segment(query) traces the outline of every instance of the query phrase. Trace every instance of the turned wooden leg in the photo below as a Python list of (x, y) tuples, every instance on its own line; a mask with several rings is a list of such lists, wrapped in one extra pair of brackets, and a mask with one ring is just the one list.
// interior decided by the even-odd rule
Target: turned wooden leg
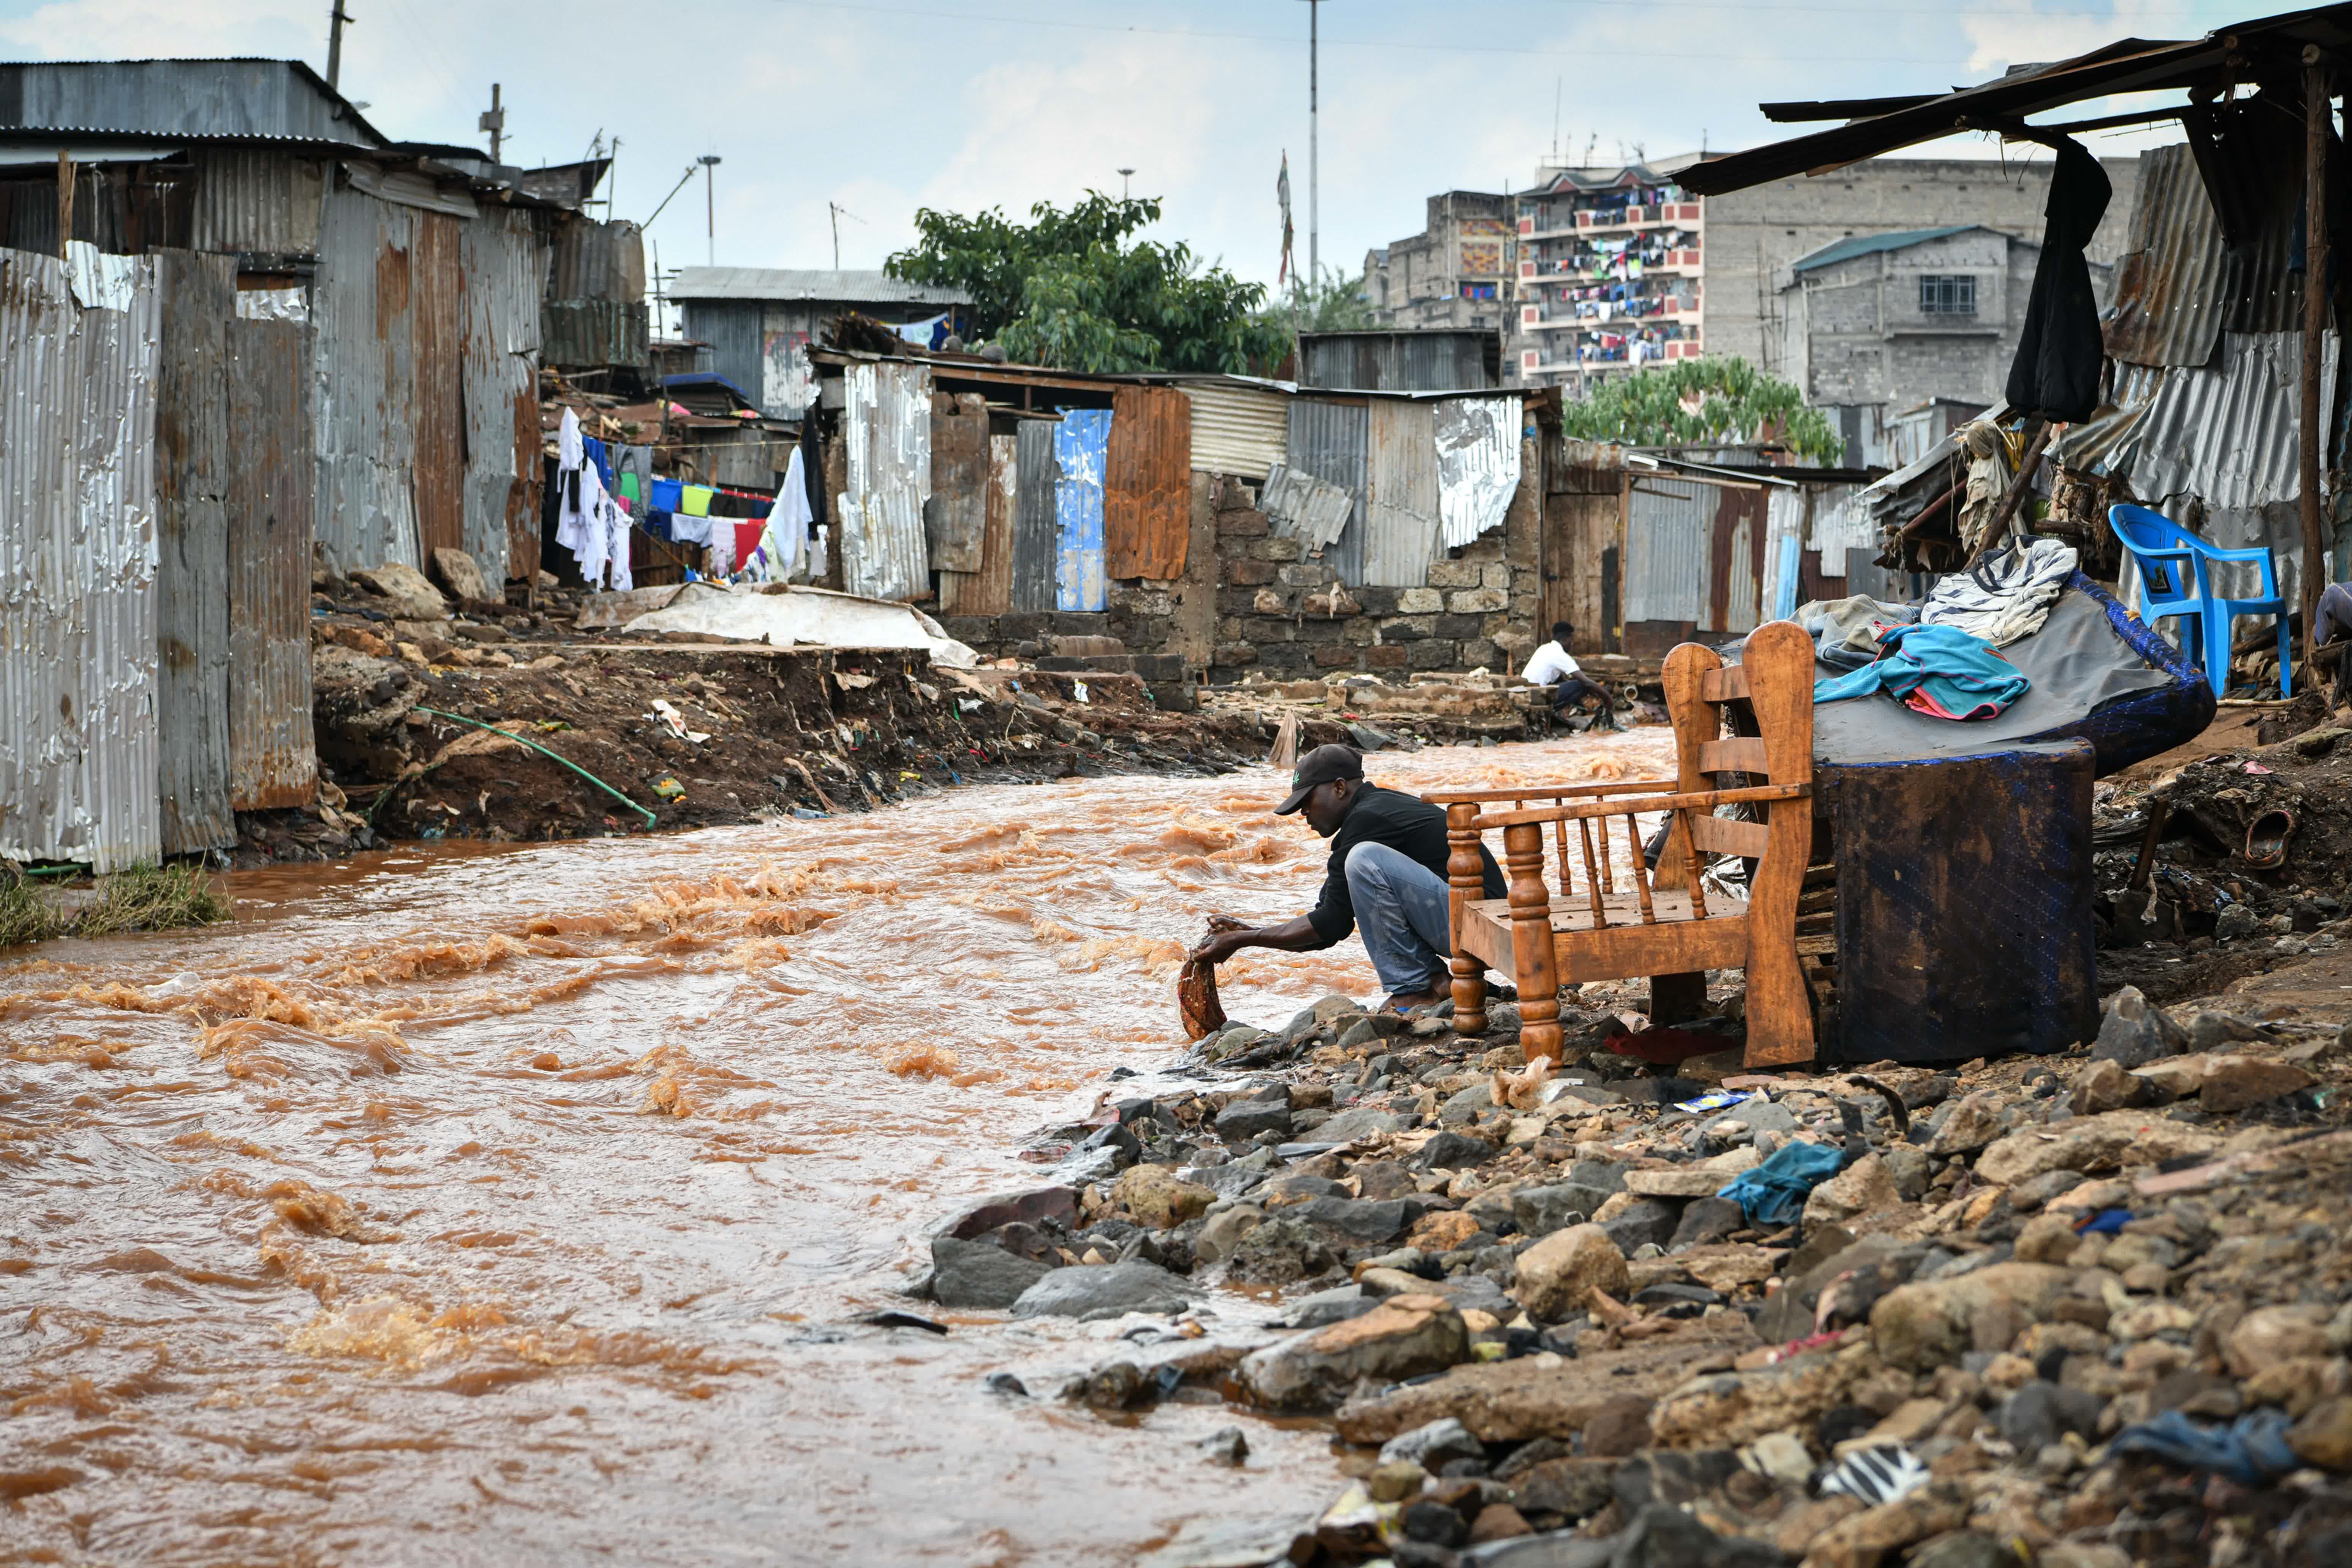
[(1478, 808), (1475, 804), (1459, 803), (1447, 805), (1450, 852), (1448, 861), (1451, 992), (1454, 1008), (1453, 1026), (1458, 1034), (1479, 1035), (1486, 1030), (1485, 963), (1469, 954), (1465, 946), (1466, 903), (1485, 897), (1483, 860), (1479, 853), (1479, 835), (1474, 826)]
[(1518, 988), (1522, 1053), (1530, 1063), (1539, 1057), (1558, 1059), (1560, 1054), (1556, 950), (1549, 915), (1549, 898), (1541, 878), (1543, 846), (1539, 825), (1514, 824), (1505, 828), (1516, 984)]

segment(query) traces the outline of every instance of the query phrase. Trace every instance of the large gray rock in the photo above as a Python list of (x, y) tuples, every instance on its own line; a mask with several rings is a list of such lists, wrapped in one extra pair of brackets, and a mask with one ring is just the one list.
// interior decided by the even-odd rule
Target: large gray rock
[(934, 1272), (931, 1298), (942, 1308), (998, 1310), (1013, 1306), (1027, 1289), (1054, 1270), (1048, 1264), (1015, 1255), (987, 1241), (967, 1241), (945, 1236), (934, 1237), (931, 1249)]
[(1012, 1305), (1014, 1318), (1057, 1316), (1088, 1321), (1114, 1318), (1130, 1312), (1173, 1313), (1191, 1305), (1191, 1291), (1181, 1278), (1148, 1263), (1133, 1261), (1094, 1267), (1055, 1268), (1028, 1288)]
[(1384, 1245), (1403, 1232), (1412, 1223), (1434, 1205), (1417, 1199), (1368, 1200), (1322, 1196), (1281, 1211), (1282, 1217), (1308, 1225), (1344, 1246), (1361, 1247)]
[(1230, 1141), (1250, 1139), (1267, 1131), (1287, 1135), (1292, 1121), (1286, 1087), (1276, 1084), (1246, 1099), (1232, 1101), (1214, 1118), (1214, 1129), (1220, 1137)]
[(2160, 1008), (2149, 1003), (2137, 987), (2125, 985), (2108, 1002), (2092, 1053), (2095, 1058), (2113, 1060), (2128, 1069), (2162, 1058), (2181, 1054), (2189, 1048), (2189, 1036)]
[(1533, 1237), (1547, 1235), (1570, 1224), (1584, 1222), (1611, 1196), (1610, 1189), (1570, 1182), (1538, 1187), (1517, 1189), (1510, 1194), (1512, 1216), (1521, 1232)]
[(1672, 1239), (1680, 1219), (1679, 1205), (1674, 1202), (1646, 1197), (1626, 1207), (1602, 1224), (1602, 1228), (1622, 1252), (1629, 1255), (1643, 1245), (1654, 1244), (1663, 1247)]
[(1281, 1211), (1248, 1230), (1234, 1242), (1230, 1253), (1232, 1276), (1235, 1280), (1284, 1286), (1327, 1271), (1339, 1262), (1323, 1233), (1290, 1216), (1295, 1211)]
[(1399, 1130), (1403, 1126), (1402, 1117), (1369, 1106), (1358, 1106), (1339, 1112), (1319, 1124), (1314, 1131), (1312, 1142), (1320, 1144), (1334, 1145)]
[(390, 613), (397, 619), (440, 621), (448, 619), (449, 606), (440, 591), (417, 569), (397, 562), (387, 562), (374, 568), (352, 573), (352, 582), (391, 601)]
[(431, 552), (430, 563), (433, 575), (461, 602), (481, 603), (492, 601), (493, 596), (484, 573), (473, 556), (463, 550), (450, 547), (437, 547)]
[(1271, 1409), (1322, 1409), (1336, 1406), (1362, 1378), (1391, 1383), (1454, 1366), (1469, 1358), (1469, 1338), (1458, 1311), (1444, 1299), (1428, 1295), (1401, 1295), (1386, 1299), (1371, 1310), (1317, 1331), (1298, 1334), (1245, 1358), (1237, 1370), (1238, 1382), (1255, 1403)]

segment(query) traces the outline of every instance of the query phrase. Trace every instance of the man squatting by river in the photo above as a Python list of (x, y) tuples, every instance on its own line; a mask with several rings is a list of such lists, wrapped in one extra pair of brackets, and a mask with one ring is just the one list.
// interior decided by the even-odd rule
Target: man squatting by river
[[(1303, 812), (1309, 827), (1332, 844), (1321, 894), (1311, 911), (1276, 925), (1213, 934), (1193, 950), (1193, 955), (1216, 965), (1248, 946), (1304, 952), (1333, 947), (1357, 929), (1381, 983), (1389, 994), (1383, 1006), (1399, 1012), (1433, 1003), (1445, 994), (1451, 958), (1447, 867), (1450, 851), (1444, 811), (1414, 796), (1365, 783), (1360, 752), (1346, 745), (1318, 746), (1298, 761), (1290, 795), (1274, 809), (1279, 816)], [(1485, 898), (1506, 897), (1506, 882), (1493, 856), (1481, 845)]]

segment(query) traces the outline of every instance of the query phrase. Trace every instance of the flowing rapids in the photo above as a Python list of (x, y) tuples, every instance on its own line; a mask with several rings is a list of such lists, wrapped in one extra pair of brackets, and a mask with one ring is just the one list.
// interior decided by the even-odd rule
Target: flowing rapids
[[(1213, 910), (1264, 921), (1302, 910), (1322, 874), (1320, 842), (1267, 810), (1286, 782), (1264, 768), (1213, 781), (1129, 777), (976, 788), (864, 816), (527, 848), (432, 848), (230, 877), (236, 922), (196, 932), (58, 944), (0, 964), (0, 1558), (68, 1563), (1113, 1563), (1129, 1560), (1194, 1515), (1303, 1519), (1332, 1479), (1325, 1433), (1184, 1402), (1116, 1422), (1053, 1401), (1056, 1374), (1100, 1357), (1098, 1329), (965, 1315), (947, 1338), (836, 1324), (883, 1307), (924, 1257), (923, 1227), (961, 1200), (1046, 1177), (1017, 1154), (1028, 1136), (1088, 1108), (1114, 1068), (1162, 1070), (1184, 1046), (1172, 986), (1184, 950)], [(1372, 777), (1410, 788), (1655, 774), (1672, 767), (1668, 735), (1371, 758)], [(1317, 954), (1245, 953), (1222, 974), (1233, 1015), (1275, 1025), (1325, 991), (1375, 992), (1359, 943)], [(1253, 1450), (1239, 1472), (1202, 1464), (1191, 1442), (1238, 1419)], [(994, 1370), (1024, 1375), (1037, 1398), (990, 1394)], [(1210, 1303), (1230, 1315), (1265, 1309), (1221, 1292)]]

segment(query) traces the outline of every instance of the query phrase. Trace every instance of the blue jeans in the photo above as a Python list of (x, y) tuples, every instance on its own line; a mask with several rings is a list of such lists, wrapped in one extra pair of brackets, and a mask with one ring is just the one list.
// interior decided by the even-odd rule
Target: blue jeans
[(1449, 886), (1446, 880), (1391, 846), (1365, 842), (1349, 849), (1344, 868), (1359, 932), (1379, 978), (1388, 993), (1411, 994), (1444, 988), (1450, 977)]

